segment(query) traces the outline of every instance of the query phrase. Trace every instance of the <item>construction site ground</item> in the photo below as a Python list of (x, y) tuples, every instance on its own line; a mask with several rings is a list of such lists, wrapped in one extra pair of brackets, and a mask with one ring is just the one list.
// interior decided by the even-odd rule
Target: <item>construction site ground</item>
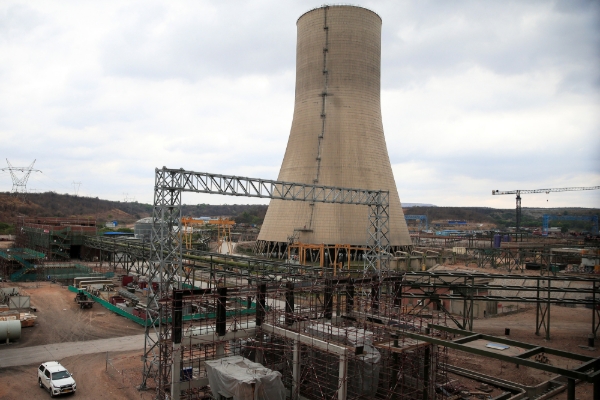
[(13, 348), (55, 343), (83, 341), (121, 336), (136, 335), (145, 332), (143, 327), (109, 311), (98, 304), (94, 304), (92, 309), (81, 309), (74, 300), (75, 294), (69, 291), (66, 286), (45, 282), (40, 283), (3, 283), (4, 286), (20, 286), (20, 295), (30, 295), (30, 304), (38, 310), (32, 313), (37, 316), (36, 325), (30, 328), (23, 328), (20, 340), (8, 346)]
[[(29, 283), (19, 284), (3, 283), (4, 286), (20, 286), (24, 294), (31, 296), (31, 304), (37, 308), (37, 324), (30, 328), (23, 328), (21, 340), (12, 344), (0, 344), (0, 358), (3, 350), (57, 343), (85, 341), (123, 336), (139, 335), (144, 332), (144, 328), (95, 304), (93, 308), (81, 310), (73, 300), (75, 295), (63, 286), (47, 283)], [(139, 391), (135, 388), (141, 383), (143, 341), (139, 350), (120, 352), (113, 351), (91, 354), (71, 356), (58, 360), (74, 374), (78, 387), (76, 397), (82, 399), (151, 399), (155, 394), (151, 391)], [(474, 320), (474, 331), (504, 337), (505, 328), (510, 328), (510, 339), (596, 357), (600, 356), (600, 345), (594, 349), (587, 348), (588, 338), (592, 328), (592, 310), (584, 308), (571, 308), (552, 306), (551, 311), (551, 340), (546, 341), (543, 335), (535, 336), (535, 308), (526, 309), (513, 314)], [(517, 382), (526, 385), (535, 385), (552, 378), (551, 374), (465, 353), (449, 350), (449, 363), (454, 365), (505, 380)], [(37, 386), (37, 363), (0, 369), (0, 399), (47, 399), (49, 394)], [(578, 383), (576, 389), (576, 397), (581, 400), (592, 400), (592, 384)], [(468, 390), (477, 392), (478, 382), (460, 376), (449, 375)], [(548, 357), (553, 365), (572, 367), (559, 360)], [(553, 398), (566, 400), (566, 391)], [(503, 273), (499, 269), (488, 272)]]
[[(517, 313), (490, 318), (475, 320), (473, 328), (475, 332), (502, 337), (543, 347), (554, 348), (593, 357), (600, 357), (600, 344), (596, 343), (596, 347), (592, 349), (587, 347), (589, 335), (592, 329), (592, 310), (585, 308), (572, 308), (553, 306), (551, 310), (551, 317), (550, 340), (545, 340), (544, 332), (540, 332), (540, 336), (535, 335), (536, 314), (534, 307)], [(512, 364), (449, 349), (449, 364), (464, 368), (504, 380), (516, 382), (528, 386), (535, 386), (556, 376), (550, 373)], [(592, 385), (588, 383), (578, 383), (576, 389), (576, 398), (581, 400), (592, 399)], [(573, 368), (577, 363), (547, 356), (551, 365), (568, 368)], [(457, 379), (470, 390), (475, 391), (479, 383), (470, 380), (463, 377), (451, 376), (452, 379)], [(566, 400), (566, 391), (553, 398)], [(505, 328), (510, 329), (510, 336), (505, 336)]]

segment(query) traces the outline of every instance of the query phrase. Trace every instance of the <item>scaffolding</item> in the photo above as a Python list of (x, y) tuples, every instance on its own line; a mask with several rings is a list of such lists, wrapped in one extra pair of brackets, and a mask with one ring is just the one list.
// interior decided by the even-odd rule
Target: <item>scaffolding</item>
[[(283, 383), (291, 395), (293, 379), (273, 359), (297, 340), (304, 340), (299, 346), (318, 347), (311, 352), (316, 358), (300, 358), (319, 373), (313, 377), (307, 372), (302, 377), (307, 381), (303, 385), (313, 387), (312, 379), (321, 378), (323, 368), (330, 374), (329, 383), (335, 374), (332, 358), (326, 362), (328, 353), (318, 346), (327, 340), (335, 356), (336, 345), (347, 346), (350, 361), (356, 349), (349, 342), (359, 343), (357, 331), (350, 328), (371, 332), (384, 339), (372, 342), (382, 356), (382, 364), (389, 358), (381, 348), (397, 353), (404, 371), (412, 362), (402, 352), (420, 351), (420, 343), (409, 340), (410, 336), (425, 331), (428, 323), (471, 330), (476, 303), (483, 302), (496, 306), (497, 301), (527, 303), (536, 306), (536, 334), (550, 334), (550, 304), (586, 305), (592, 307), (597, 304), (599, 281), (591, 277), (571, 276), (553, 277), (478, 273), (454, 271), (392, 271), (380, 282), (375, 276), (365, 277), (356, 270), (342, 270), (336, 278), (331, 268), (212, 253), (194, 250), (183, 255), (183, 275), (176, 276), (178, 282), (188, 275), (191, 285), (181, 285), (195, 291), (182, 291), (182, 306), (174, 305), (175, 292), (169, 291), (161, 301), (163, 322), (160, 346), (168, 373), (160, 385), (156, 373), (149, 377), (149, 387), (158, 388), (168, 396), (174, 384), (179, 387), (180, 398), (202, 398), (203, 394), (212, 396), (203, 367), (205, 362), (239, 357), (256, 361), (256, 354), (266, 354), (262, 365), (282, 374)], [(140, 240), (98, 237), (88, 238), (87, 245), (105, 254), (113, 254), (114, 266), (143, 274), (148, 273), (149, 263), (140, 261), (150, 258), (149, 243)], [(182, 342), (174, 352), (173, 332), (177, 325), (172, 319), (179, 307), (182, 311)], [(595, 307), (592, 317), (592, 334), (596, 333), (600, 325), (599, 309)], [(444, 352), (429, 364), (436, 365), (437, 371), (445, 371)], [(385, 374), (399, 375), (387, 368), (377, 374), (385, 382)], [(281, 361), (293, 366), (293, 353), (290, 360), (288, 351)], [(448, 310), (461, 308), (462, 318), (453, 316)], [(348, 382), (356, 382), (357, 378), (348, 366)], [(443, 374), (435, 374), (437, 385), (442, 385)], [(224, 317), (219, 318), (219, 304), (223, 304)], [(269, 339), (283, 337), (284, 344)], [(321, 387), (334, 384), (320, 382)], [(404, 394), (408, 396), (410, 389), (404, 388)], [(177, 373), (173, 365), (181, 366)], [(136, 257), (137, 263), (129, 262)]]
[(96, 235), (97, 231), (96, 226), (96, 220), (91, 218), (26, 217), (18, 217), (16, 225), (16, 243), (18, 247), (25, 247), (30, 248), (45, 254), (48, 260), (60, 260), (64, 261), (81, 256), (81, 247), (84, 243), (85, 237)]
[(366, 246), (368, 250), (365, 255), (364, 275), (378, 274), (382, 276), (389, 271), (389, 191), (356, 189), (294, 183), (190, 171), (164, 168), (155, 170), (155, 181), (151, 251), (151, 267), (149, 271), (149, 282), (157, 282), (157, 290), (150, 286), (149, 301), (147, 305), (147, 313), (152, 327), (147, 327), (145, 337), (144, 366), (141, 388), (145, 388), (149, 378), (155, 377), (158, 389), (170, 386), (171, 374), (169, 366), (172, 362), (172, 357), (163, 358), (170, 336), (170, 324), (163, 322), (163, 310), (162, 301), (167, 298), (172, 288), (182, 288), (186, 285), (193, 285), (193, 268), (184, 268), (181, 233), (182, 203), (182, 192), (208, 193), (251, 197), (338, 204), (366, 205), (369, 209)]
[(0, 276), (11, 279), (11, 281), (18, 281), (24, 275), (30, 271), (38, 267), (38, 263), (45, 258), (45, 254), (26, 248), (11, 248), (9, 249), (0, 250)]
[[(197, 276), (207, 288), (191, 290), (174, 290), (168, 298), (163, 299), (162, 319), (172, 321), (171, 326), (163, 325), (169, 338), (168, 346), (162, 346), (161, 358), (169, 364), (169, 379), (157, 388), (157, 398), (190, 399), (227, 397), (233, 393), (210, 391), (216, 385), (210, 381), (210, 366), (236, 358), (258, 363), (269, 370), (279, 372), (288, 399), (358, 399), (377, 398), (400, 399), (440, 399), (445, 397), (440, 389), (447, 381), (447, 353), (444, 347), (408, 338), (406, 332), (424, 332), (428, 323), (447, 324), (444, 314), (427, 311), (406, 314), (393, 282), (381, 284), (378, 279), (309, 279), (297, 277), (290, 279), (282, 277), (275, 281), (256, 280), (250, 281), (245, 277), (231, 275), (220, 269), (212, 273), (199, 271)], [(191, 320), (190, 315), (198, 312), (209, 313), (210, 318)]]

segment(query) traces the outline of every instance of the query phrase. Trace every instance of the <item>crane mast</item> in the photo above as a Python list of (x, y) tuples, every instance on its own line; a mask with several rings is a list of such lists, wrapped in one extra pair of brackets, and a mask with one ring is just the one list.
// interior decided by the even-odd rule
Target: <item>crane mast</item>
[(594, 186), (590, 187), (578, 187), (556, 188), (544, 189), (522, 190), (503, 191), (497, 190), (492, 190), (492, 195), (501, 195), (516, 194), (516, 232), (520, 232), (521, 218), (521, 194), (549, 193), (554, 192), (575, 191), (592, 190), (596, 190), (600, 189), (600, 186)]

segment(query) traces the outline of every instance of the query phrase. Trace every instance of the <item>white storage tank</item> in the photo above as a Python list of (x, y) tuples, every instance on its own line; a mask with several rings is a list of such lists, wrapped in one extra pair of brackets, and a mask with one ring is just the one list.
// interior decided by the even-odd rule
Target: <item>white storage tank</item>
[(19, 319), (14, 320), (0, 321), (0, 342), (4, 342), (8, 343), (10, 341), (15, 341), (20, 339), (21, 333), (21, 323)]

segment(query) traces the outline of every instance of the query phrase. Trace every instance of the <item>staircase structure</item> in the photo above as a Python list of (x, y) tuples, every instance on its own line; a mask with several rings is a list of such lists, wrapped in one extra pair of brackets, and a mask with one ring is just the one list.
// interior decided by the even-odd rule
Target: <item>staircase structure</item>
[(24, 280), (25, 275), (35, 270), (38, 266), (37, 262), (45, 258), (45, 254), (28, 248), (10, 248), (12, 249), (0, 250), (0, 262), (2, 266), (2, 272), (5, 277), (9, 277), (12, 282)]

